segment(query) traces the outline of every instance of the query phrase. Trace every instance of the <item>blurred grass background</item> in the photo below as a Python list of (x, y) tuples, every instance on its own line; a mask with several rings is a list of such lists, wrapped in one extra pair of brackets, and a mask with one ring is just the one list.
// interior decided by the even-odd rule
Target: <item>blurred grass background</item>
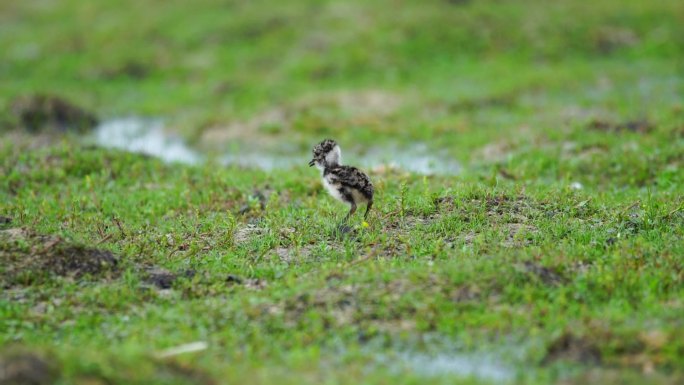
[[(8, 105), (21, 94), (48, 93), (64, 96), (104, 117), (147, 115), (165, 118), (172, 129), (197, 142), (206, 131), (251, 131), (257, 141), (284, 132), (308, 148), (311, 137), (332, 136), (364, 142), (380, 139), (440, 141), (458, 147), (453, 156), (467, 159), (469, 147), (517, 135), (522, 127), (552, 132), (569, 117), (585, 119), (617, 112), (632, 118), (659, 117), (681, 106), (684, 45), (684, 4), (680, 1), (535, 1), (458, 0), (400, 1), (193, 1), (123, 1), (101, 2), (43, 1), (3, 2), (0, 6), (0, 50), (5, 54), (0, 66), (0, 104)], [(214, 146), (217, 136), (207, 135), (205, 141)], [(276, 109), (276, 119), (263, 118)], [(366, 106), (371, 114), (358, 114)], [(648, 111), (656, 104), (661, 110)]]

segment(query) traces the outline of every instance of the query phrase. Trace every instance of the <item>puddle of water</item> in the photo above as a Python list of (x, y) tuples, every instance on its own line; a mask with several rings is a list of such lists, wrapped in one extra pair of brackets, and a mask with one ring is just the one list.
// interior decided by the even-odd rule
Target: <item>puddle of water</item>
[[(110, 148), (115, 148), (137, 153), (141, 153), (157, 157), (165, 161), (192, 164), (199, 163), (205, 159), (204, 155), (188, 146), (182, 139), (171, 135), (165, 131), (162, 120), (130, 117), (105, 121), (95, 129), (95, 140), (98, 145)], [(349, 163), (369, 170), (379, 167), (395, 168), (415, 173), (429, 175), (433, 174), (452, 175), (460, 173), (461, 167), (459, 163), (449, 157), (445, 151), (433, 151), (424, 144), (418, 144), (407, 148), (391, 145), (370, 148), (359, 155), (348, 151), (343, 158), (353, 160)], [(259, 168), (266, 170), (305, 167), (310, 157), (308, 152), (293, 151), (285, 152), (280, 148), (276, 151), (243, 147), (226, 154), (219, 158), (220, 164)]]
[(452, 340), (438, 335), (426, 334), (405, 339), (381, 338), (373, 339), (356, 348), (343, 345), (338, 346), (338, 357), (351, 357), (360, 358), (369, 364), (364, 369), (370, 373), (378, 370), (385, 371), (396, 375), (409, 374), (415, 377), (428, 379), (442, 377), (464, 379), (470, 378), (498, 384), (510, 383), (519, 378), (520, 373), (519, 369), (524, 363), (530, 347), (525, 344), (511, 344), (512, 341), (501, 341), (492, 345), (486, 343), (473, 350), (460, 345)]
[(285, 169), (294, 168), (298, 166), (307, 166), (306, 154), (298, 156), (294, 155), (286, 155), (266, 154), (254, 152), (249, 152), (247, 153), (235, 153), (227, 154), (220, 158), (221, 164), (228, 165), (237, 165), (245, 167), (252, 167), (264, 170)]
[(489, 355), (474, 353), (470, 354), (464, 353), (443, 353), (435, 354), (408, 352), (401, 352), (394, 355), (383, 356), (378, 359), (379, 363), (386, 365), (393, 371), (401, 370), (408, 371), (421, 377), (429, 377), (452, 376), (465, 378), (469, 377), (501, 383), (513, 380), (515, 373), (511, 368), (505, 366)]
[(198, 163), (203, 158), (200, 154), (188, 147), (182, 139), (169, 135), (164, 129), (162, 121), (158, 119), (145, 119), (132, 117), (105, 121), (95, 128), (95, 141), (100, 146), (125, 150), (130, 152), (141, 153), (157, 157), (165, 161), (192, 164)]
[(424, 175), (458, 175), (461, 171), (461, 166), (459, 162), (449, 157), (445, 150), (438, 151), (432, 150), (424, 143), (419, 143), (405, 149), (395, 145), (389, 145), (382, 148), (374, 147), (367, 151), (362, 155), (358, 157), (359, 165), (365, 168), (372, 169), (382, 165)]

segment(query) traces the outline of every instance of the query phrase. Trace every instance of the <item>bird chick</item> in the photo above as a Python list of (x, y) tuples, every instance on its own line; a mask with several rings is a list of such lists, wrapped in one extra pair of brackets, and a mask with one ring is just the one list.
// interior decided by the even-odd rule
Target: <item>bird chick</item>
[(346, 222), (355, 212), (359, 204), (366, 203), (366, 210), (363, 218), (366, 219), (373, 204), (374, 188), (372, 183), (367, 175), (355, 167), (349, 166), (341, 165), (341, 150), (338, 144), (334, 140), (326, 139), (316, 145), (313, 149), (313, 159), (309, 162), (309, 166), (316, 166), (321, 172), (323, 183), (326, 189), (333, 197), (342, 202), (350, 205), (350, 210), (345, 219)]

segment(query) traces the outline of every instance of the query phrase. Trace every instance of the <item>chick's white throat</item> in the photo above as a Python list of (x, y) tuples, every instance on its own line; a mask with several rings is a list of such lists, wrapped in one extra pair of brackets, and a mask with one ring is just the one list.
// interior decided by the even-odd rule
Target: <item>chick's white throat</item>
[(341, 164), (341, 150), (339, 146), (340, 145), (335, 145), (333, 149), (329, 152), (327, 153), (325, 157), (325, 161), (328, 166), (333, 166)]

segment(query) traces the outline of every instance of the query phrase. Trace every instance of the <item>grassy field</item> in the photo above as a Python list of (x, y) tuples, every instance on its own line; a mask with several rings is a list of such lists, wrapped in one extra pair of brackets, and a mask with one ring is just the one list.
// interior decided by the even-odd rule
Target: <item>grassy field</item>
[[(168, 1), (57, 1), (0, 2), (0, 270), (0, 383), (118, 384), (365, 383), (678, 384), (684, 381), (684, 5), (680, 0), (642, 1), (391, 1)], [(29, 131), (17, 113), (18, 100), (34, 95), (54, 95), (90, 111), (102, 121), (123, 116), (162, 117), (167, 127), (209, 158), (196, 165), (165, 163), (152, 157), (96, 147), (81, 132)], [(308, 167), (310, 147), (327, 136), (339, 140), (348, 162), (384, 148), (389, 159), (420, 144), (461, 164), (458, 173), (418, 174), (387, 166), (368, 169), (376, 188), (375, 209), (365, 227), (359, 215), (351, 220), (352, 231), (341, 235), (337, 228), (347, 209), (325, 194), (317, 171)], [(301, 158), (301, 167), (269, 170), (219, 165), (216, 159), (236, 147), (266, 153), (283, 147)], [(173, 349), (192, 343), (196, 351), (181, 353)]]

